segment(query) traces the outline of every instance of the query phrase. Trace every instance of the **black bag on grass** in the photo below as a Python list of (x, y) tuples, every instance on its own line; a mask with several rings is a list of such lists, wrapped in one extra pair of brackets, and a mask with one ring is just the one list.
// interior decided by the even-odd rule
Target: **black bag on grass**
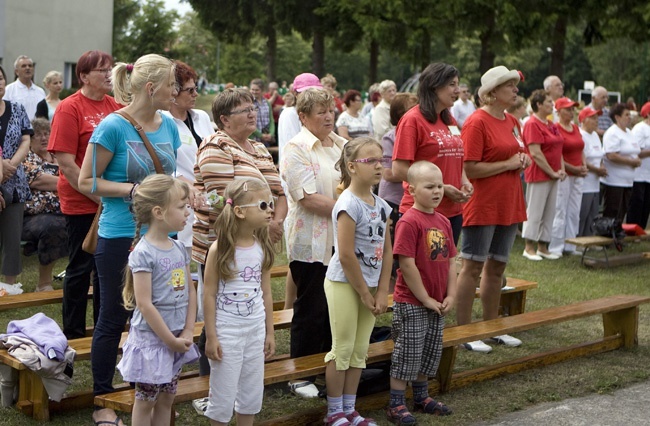
[(593, 222), (593, 230), (595, 235), (613, 238), (612, 239), (615, 246), (618, 251), (621, 252), (623, 248), (623, 241), (626, 235), (621, 222), (615, 218), (601, 216), (597, 216)]

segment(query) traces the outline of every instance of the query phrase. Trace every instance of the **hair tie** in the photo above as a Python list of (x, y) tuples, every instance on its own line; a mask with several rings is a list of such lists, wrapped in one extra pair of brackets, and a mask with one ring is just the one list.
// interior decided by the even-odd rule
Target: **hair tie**
[(521, 82), (524, 82), (525, 80), (524, 73), (523, 75), (522, 71), (518, 70), (517, 72), (518, 72), (520, 79)]
[(233, 200), (230, 198), (229, 197), (226, 201), (226, 205), (227, 204), (232, 206), (233, 204)]
[(132, 72), (134, 67), (133, 64), (127, 64), (126, 66), (126, 70), (129, 74), (130, 73)]

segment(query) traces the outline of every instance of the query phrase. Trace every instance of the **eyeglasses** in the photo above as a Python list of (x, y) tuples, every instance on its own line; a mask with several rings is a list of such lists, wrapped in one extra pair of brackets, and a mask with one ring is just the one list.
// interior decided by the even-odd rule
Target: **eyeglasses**
[(274, 210), (274, 202), (272, 201), (267, 201), (259, 200), (258, 203), (239, 205), (239, 207), (253, 207), (257, 206), (258, 207), (260, 211), (265, 211), (270, 208), (272, 210)]
[(245, 114), (256, 113), (259, 111), (259, 107), (255, 106), (250, 106), (252, 107), (243, 108), (238, 110), (234, 110), (229, 113), (229, 115), (235, 115), (245, 113)]
[(99, 72), (103, 74), (107, 74), (111, 72), (113, 70), (110, 68), (104, 68), (100, 69), (93, 69), (90, 71), (95, 71)]
[(178, 85), (176, 88), (179, 93), (182, 92), (188, 92), (188, 94), (199, 94), (197, 86), (185, 88), (180, 88)]
[(359, 159), (352, 160), (352, 162), (369, 164), (369, 165), (373, 166), (379, 163), (383, 166), (388, 166), (391, 160), (390, 158), (386, 157), (377, 158), (374, 157)]

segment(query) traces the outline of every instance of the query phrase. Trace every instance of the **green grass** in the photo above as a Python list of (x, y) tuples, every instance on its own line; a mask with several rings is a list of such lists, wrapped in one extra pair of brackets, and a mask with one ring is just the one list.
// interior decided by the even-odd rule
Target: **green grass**
[[(639, 319), (639, 346), (630, 350), (620, 350), (510, 375), (450, 391), (439, 398), (455, 410), (453, 416), (435, 419), (435, 424), (460, 425), (492, 420), (503, 414), (524, 409), (536, 404), (592, 394), (604, 394), (650, 378), (650, 306), (642, 306)], [(581, 267), (577, 256), (569, 256), (556, 261), (529, 262), (522, 257), (523, 242), (518, 238), (512, 252), (511, 260), (506, 271), (506, 275), (539, 282), (539, 288), (528, 292), (526, 309), (530, 311), (617, 294), (634, 294), (650, 296), (647, 263), (624, 266), (607, 270), (598, 270)], [(602, 335), (602, 322), (599, 316), (588, 318), (516, 334), (525, 343), (519, 348), (494, 347), (494, 351), (487, 355), (459, 351), (456, 366), (456, 372), (505, 361), (528, 354), (597, 338)], [(273, 418), (306, 408), (324, 406), (324, 400), (304, 401), (287, 394), (282, 385), (267, 389), (263, 411), (257, 420)], [(51, 425), (85, 424), (89, 422), (91, 412), (88, 410), (52, 415)], [(91, 389), (92, 384), (88, 362), (77, 362), (75, 366), (75, 381), (71, 390)], [(37, 424), (12, 408), (0, 409), (1, 424), (9, 426)], [(25, 258), (24, 274), (20, 278), (26, 291), (34, 291), (37, 275), (36, 258)], [(183, 425), (208, 425), (207, 419), (198, 417), (189, 403), (178, 405)], [(0, 330), (4, 330), (9, 320), (29, 317), (40, 310), (35, 308), (0, 312)], [(276, 333), (279, 353), (288, 353), (288, 332), (284, 330)], [(50, 305), (39, 309), (59, 322), (61, 321), (60, 305)], [(274, 279), (273, 294), (275, 300), (284, 299), (283, 279)], [(626, 247), (625, 253), (650, 251), (650, 241)], [(387, 425), (383, 411), (365, 413), (378, 420), (380, 424)], [(384, 324), (390, 323), (390, 314), (386, 314), (377, 321)], [(420, 424), (433, 424), (434, 420), (419, 416)], [(474, 316), (480, 318), (480, 303), (475, 303)], [(65, 261), (58, 261), (55, 272), (65, 268)], [(286, 264), (285, 256), (279, 256), (276, 264)], [(116, 383), (122, 379), (116, 374)], [(448, 321), (453, 322), (454, 314)], [(128, 423), (129, 417), (123, 416)], [(55, 283), (57, 289), (61, 283)]]

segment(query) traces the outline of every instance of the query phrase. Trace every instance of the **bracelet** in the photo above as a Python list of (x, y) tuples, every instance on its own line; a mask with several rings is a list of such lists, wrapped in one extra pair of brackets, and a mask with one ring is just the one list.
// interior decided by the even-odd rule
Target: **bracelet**
[(132, 201), (135, 193), (136, 188), (139, 186), (139, 183), (135, 182), (132, 187), (129, 193), (128, 197), (125, 197), (125, 201), (130, 202)]

